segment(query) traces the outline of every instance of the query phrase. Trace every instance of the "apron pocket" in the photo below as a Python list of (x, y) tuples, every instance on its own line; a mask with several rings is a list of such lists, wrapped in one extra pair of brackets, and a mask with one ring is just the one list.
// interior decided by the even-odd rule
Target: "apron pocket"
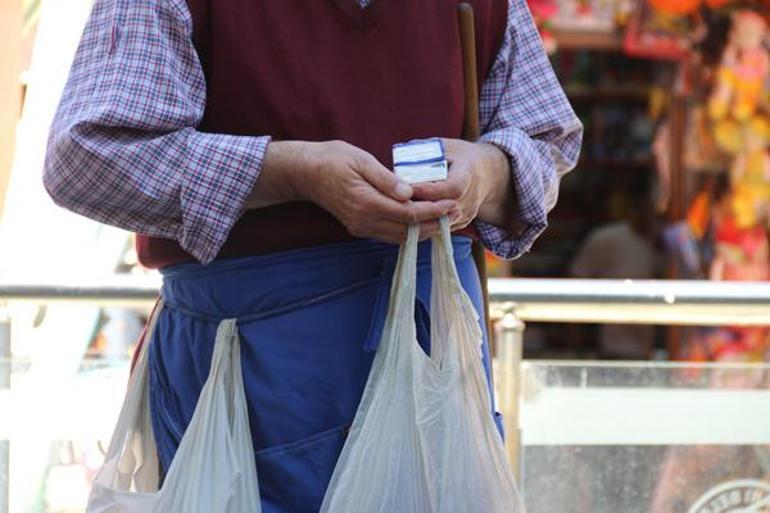
[(350, 425), (343, 425), (291, 443), (260, 450), (255, 453), (263, 509), (263, 513), (318, 513), (321, 503), (346, 437)]

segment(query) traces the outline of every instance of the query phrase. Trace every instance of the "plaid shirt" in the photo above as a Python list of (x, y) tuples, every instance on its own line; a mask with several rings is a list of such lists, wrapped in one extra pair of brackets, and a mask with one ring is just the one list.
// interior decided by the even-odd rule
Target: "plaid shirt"
[[(175, 239), (204, 265), (214, 259), (232, 227), (244, 211), (244, 203), (258, 177), (270, 137), (204, 133), (195, 129), (203, 117), (206, 95), (205, 78), (192, 42), (192, 19), (185, 0), (96, 0), (82, 37), (50, 133), (44, 173), (44, 186), (58, 205), (101, 222), (146, 235)], [(509, 156), (513, 187), (518, 198), (519, 233), (510, 233), (482, 221), (474, 220), (485, 245), (502, 258), (516, 258), (528, 250), (547, 224), (547, 212), (555, 206), (560, 178), (577, 163), (583, 130), (554, 74), (524, 0), (511, 0), (505, 37), (480, 94), (480, 111), (483, 140), (499, 147)]]

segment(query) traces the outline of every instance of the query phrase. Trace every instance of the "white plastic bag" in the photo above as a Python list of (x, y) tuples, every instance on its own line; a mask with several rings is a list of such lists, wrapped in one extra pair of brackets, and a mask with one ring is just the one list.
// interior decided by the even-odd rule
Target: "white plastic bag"
[(159, 490), (158, 458), (150, 420), (148, 374), (148, 352), (158, 315), (163, 307), (162, 303), (157, 306), (149, 324), (145, 343), (136, 366), (106, 457), (104, 466), (96, 476), (86, 511), (90, 513), (260, 513), (261, 509), (253, 448), (248, 422), (240, 359), (240, 351), (237, 327), (234, 319), (222, 320), (218, 328), (209, 377), (204, 385), (195, 411), (166, 475), (163, 485)]
[(460, 283), (454, 262), (448, 220), (442, 217), (440, 233), (433, 238), (431, 309), (431, 357), (427, 356), (417, 344), (414, 316), (418, 227), (410, 227), (406, 243), (402, 246), (394, 276), (388, 315), (382, 337), (361, 402), (322, 505), (321, 513), (521, 513), (523, 509), (508, 459), (492, 417), (490, 399), (481, 361), (482, 334), (475, 309)]

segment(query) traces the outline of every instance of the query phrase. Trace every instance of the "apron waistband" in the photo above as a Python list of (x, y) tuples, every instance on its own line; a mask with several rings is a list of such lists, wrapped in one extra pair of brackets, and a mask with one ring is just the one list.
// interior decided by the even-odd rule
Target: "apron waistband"
[[(216, 261), (206, 266), (189, 263), (181, 264), (160, 270), (164, 280), (161, 292), (166, 307), (193, 318), (213, 323), (232, 318), (239, 324), (262, 320), (338, 298), (366, 287), (376, 287), (375, 305), (364, 347), (368, 351), (376, 350), (384, 326), (399, 246), (366, 240), (360, 240), (272, 254)], [(418, 335), (421, 344), (429, 340), (429, 298), (424, 298), (418, 293), (415, 311)], [(453, 236), (455, 258), (458, 262), (471, 257), (471, 238), (463, 236)], [(418, 271), (429, 272), (431, 260), (431, 241), (423, 241), (418, 248)]]

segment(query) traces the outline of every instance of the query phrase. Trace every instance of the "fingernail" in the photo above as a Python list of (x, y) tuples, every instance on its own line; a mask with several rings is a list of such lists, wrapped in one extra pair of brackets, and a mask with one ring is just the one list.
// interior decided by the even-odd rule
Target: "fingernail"
[(396, 184), (395, 191), (396, 196), (406, 199), (412, 198), (413, 191), (412, 187), (402, 182)]

